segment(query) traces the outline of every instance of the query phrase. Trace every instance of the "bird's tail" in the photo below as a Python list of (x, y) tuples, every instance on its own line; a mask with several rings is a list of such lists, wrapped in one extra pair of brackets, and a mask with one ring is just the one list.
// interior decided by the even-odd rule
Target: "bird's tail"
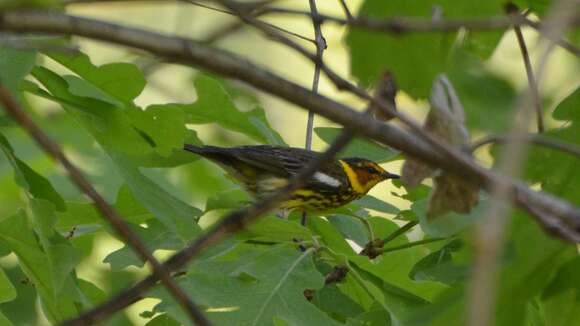
[(203, 148), (199, 146), (197, 146), (190, 144), (184, 144), (183, 150), (189, 151), (197, 154), (201, 154), (205, 152)]
[(222, 162), (223, 163), (228, 162), (232, 159), (232, 155), (228, 149), (212, 146), (199, 146), (188, 144), (184, 144), (183, 149), (190, 152), (200, 155), (218, 162)]

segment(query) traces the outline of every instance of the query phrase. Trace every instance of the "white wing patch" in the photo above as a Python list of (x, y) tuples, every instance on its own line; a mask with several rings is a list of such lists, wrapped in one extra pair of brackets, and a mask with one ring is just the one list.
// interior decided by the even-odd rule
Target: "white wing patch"
[(341, 186), (341, 182), (337, 179), (327, 174), (321, 172), (317, 172), (314, 174), (314, 178), (320, 182), (332, 187), (336, 187), (337, 188)]

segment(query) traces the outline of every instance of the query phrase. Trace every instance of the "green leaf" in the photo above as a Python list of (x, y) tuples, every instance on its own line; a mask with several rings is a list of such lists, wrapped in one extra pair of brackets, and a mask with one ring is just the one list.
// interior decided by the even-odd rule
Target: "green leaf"
[(18, 158), (4, 135), (0, 133), (0, 148), (12, 166), (15, 172), (15, 178), (18, 184), (26, 190), (32, 198), (44, 199), (52, 203), (59, 211), (63, 211), (66, 209), (66, 205), (64, 201), (48, 180), (33, 170), (25, 163)]
[(335, 214), (337, 215), (332, 215), (326, 217), (332, 224), (336, 228), (343, 234), (345, 238), (349, 239), (355, 242), (360, 246), (363, 247), (370, 241), (370, 236), (368, 230), (365, 226), (362, 221), (351, 216), (347, 215)]
[(542, 296), (543, 299), (549, 299), (553, 296), (557, 295), (561, 293), (569, 290), (573, 290), (580, 294), (580, 276), (577, 272), (580, 267), (580, 257), (575, 257), (562, 266), (558, 271), (554, 278), (551, 282), (545, 289)]
[(127, 113), (136, 128), (141, 131), (146, 133), (152, 140), (156, 149), (160, 155), (167, 157), (172, 153), (173, 149), (182, 149), (187, 133), (185, 126), (185, 116), (182, 110), (175, 108), (169, 108), (151, 107), (144, 111), (138, 108), (130, 108)]
[[(512, 225), (506, 237), (506, 243), (504, 247), (505, 257), (500, 262), (498, 292), (495, 304), (495, 324), (499, 326), (516, 325), (532, 325), (531, 320), (530, 310), (537, 302), (538, 297), (550, 282), (555, 274), (564, 264), (577, 256), (576, 248), (557, 239), (551, 238), (541, 229), (535, 221), (519, 212), (515, 212), (512, 216)], [(460, 282), (450, 288), (435, 299), (432, 304), (423, 310), (415, 312), (415, 325), (465, 325), (464, 313), (467, 298), (464, 284)], [(471, 246), (465, 246), (466, 250), (457, 261), (472, 263), (474, 258), (474, 254)]]
[(334, 251), (340, 254), (349, 255), (356, 255), (356, 252), (352, 248), (345, 240), (342, 234), (340, 234), (336, 228), (328, 221), (318, 216), (309, 216), (307, 220), (308, 228), (314, 233), (321, 237), (321, 241)]
[(424, 299), (394, 285), (384, 281), (377, 277), (363, 270), (356, 269), (356, 271), (362, 278), (366, 286), (374, 295), (376, 300), (389, 312), (391, 321), (395, 325), (404, 325), (406, 320), (410, 318), (413, 314), (413, 311), (429, 303)]
[(0, 46), (0, 75), (2, 78), (2, 84), (15, 96), (20, 93), (18, 91), (18, 86), (21, 80), (30, 73), (36, 62), (37, 54), (35, 51), (23, 50), (19, 50), (3, 46)]
[(309, 229), (308, 229), (296, 222), (272, 216), (267, 216), (248, 226), (236, 235), (243, 239), (249, 239), (257, 241), (265, 241), (282, 242), (286, 241), (291, 242), (295, 240), (311, 240), (312, 234)]
[(58, 62), (92, 84), (97, 88), (116, 99), (126, 103), (131, 102), (141, 93), (145, 86), (146, 82), (142, 73), (137, 66), (127, 63), (113, 63), (100, 66), (96, 66), (92, 64), (88, 56), (84, 54), (77, 54), (73, 55), (57, 52), (47, 54), (50, 58)]
[(166, 314), (162, 314), (155, 317), (145, 324), (145, 326), (178, 326), (182, 325), (182, 324), (176, 321), (168, 315)]
[(107, 294), (101, 289), (92, 283), (88, 281), (81, 279), (77, 279), (77, 282), (79, 289), (83, 294), (86, 301), (84, 303), (87, 308), (95, 306), (97, 304), (104, 302), (107, 298)]
[(553, 112), (553, 117), (558, 120), (571, 121), (580, 124), (580, 113), (577, 108), (580, 104), (580, 88), (578, 88), (573, 92), (561, 102)]
[(314, 296), (311, 302), (319, 308), (334, 317), (340, 321), (344, 321), (348, 318), (354, 318), (364, 312), (364, 311), (360, 305), (349, 297), (342, 293), (335, 284), (330, 284), (320, 290), (315, 292)]
[[(73, 300), (74, 296), (69, 294), (63, 295), (70, 290), (70, 274), (71, 260), (78, 260), (78, 255), (62, 247), (56, 247), (47, 253), (43, 250), (31, 228), (27, 224), (27, 219), (22, 211), (0, 221), (0, 242), (14, 252), (18, 258), (20, 266), (27, 276), (34, 284), (37, 292), (42, 300), (43, 306), (50, 320), (54, 322), (61, 321), (78, 313), (75, 308)], [(66, 257), (72, 253), (74, 257)], [(64, 287), (64, 283), (69, 284)]]
[(29, 8), (27, 9), (34, 8), (57, 8), (63, 4), (58, 0), (4, 0), (0, 2), (0, 9), (12, 9)]
[(409, 273), (409, 277), (416, 281), (436, 281), (448, 284), (452, 284), (466, 279), (468, 275), (468, 266), (460, 266), (453, 262), (452, 253), (458, 251), (463, 245), (461, 240), (453, 240), (453, 241), (445, 245), (439, 250), (433, 252), (426, 256), (415, 264)]
[(576, 249), (558, 239), (549, 237), (531, 218), (522, 214), (514, 214), (510, 246), (512, 246), (515, 258), (503, 267), (501, 272), (499, 296), (496, 306), (498, 325), (523, 325), (526, 317), (526, 308), (532, 301), (549, 283), (552, 277), (562, 264), (577, 256)]
[(370, 195), (367, 195), (357, 200), (352, 203), (353, 204), (360, 207), (373, 210), (384, 213), (395, 215), (401, 211), (393, 205), (379, 199)]
[(0, 270), (0, 303), (2, 303), (14, 300), (17, 296), (17, 293), (15, 288), (11, 281), (5, 273), (3, 269), (1, 267)]
[[(412, 294), (429, 300), (439, 294), (444, 287), (441, 283), (429, 281), (416, 282), (409, 277), (409, 273), (415, 264), (428, 255), (431, 251), (429, 245), (420, 245), (401, 250), (384, 253), (372, 261), (363, 256), (350, 256), (348, 259), (361, 269), (373, 275), (390, 284), (395, 284), (400, 288)], [(384, 239), (399, 229), (398, 225), (388, 219), (380, 217), (370, 217), (369, 221), (374, 232), (376, 238)], [(386, 247), (398, 246), (410, 243), (406, 236), (400, 236), (389, 242)]]
[[(80, 236), (78, 226), (87, 225), (109, 226), (108, 222), (99, 212), (93, 204), (85, 203), (67, 202), (67, 211), (57, 214), (58, 218), (57, 227), (61, 232), (68, 232), (75, 227), (78, 230), (74, 232), (75, 236)], [(116, 202), (113, 206), (122, 217), (128, 222), (135, 224), (140, 224), (154, 217), (140, 202), (136, 200), (131, 191), (125, 184), (118, 191)], [(94, 228), (89, 231), (97, 231)]]
[[(379, 163), (387, 162), (396, 158), (398, 154), (390, 149), (375, 143), (371, 141), (358, 138), (354, 138), (339, 154), (338, 157), (358, 157), (367, 159)], [(318, 137), (328, 144), (331, 144), (334, 139), (342, 132), (342, 128), (318, 127), (313, 129)]]
[(544, 16), (548, 11), (553, 1), (549, 0), (515, 0), (514, 2), (522, 8), (525, 8), (533, 10), (536, 13), (542, 16)]
[[(580, 204), (580, 190), (577, 186), (580, 181), (580, 169), (577, 168), (579, 160), (578, 157), (572, 156), (567, 153), (551, 149), (533, 146), (526, 162), (525, 177), (532, 182), (539, 182), (544, 190), (561, 197), (575, 204)], [(580, 145), (580, 139), (577, 137), (580, 132), (580, 114), (578, 114), (578, 107), (580, 107), (580, 89), (577, 89), (557, 106), (553, 114), (554, 118), (561, 120), (568, 121), (566, 127), (549, 131), (543, 134), (548, 137), (555, 141), (573, 144)]]
[(427, 200), (420, 200), (416, 201), (411, 204), (411, 209), (415, 215), (419, 218), (421, 229), (428, 235), (432, 237), (448, 237), (456, 234), (467, 228), (480, 218), (485, 211), (488, 202), (482, 198), (479, 203), (473, 208), (469, 214), (461, 214), (453, 212), (449, 212), (434, 218), (429, 218), (427, 215)]
[[(362, 29), (351, 28), (347, 36), (347, 43), (351, 56), (351, 72), (365, 86), (371, 85), (387, 69), (395, 75), (399, 87), (414, 97), (426, 98), (430, 91), (435, 76), (446, 71), (447, 64), (452, 65), (448, 60), (449, 54), (453, 49), (456, 37), (455, 33), (412, 33), (397, 35), (373, 32)], [(413, 17), (431, 18), (432, 9), (434, 5), (441, 8), (444, 18), (459, 17), (465, 18), (472, 17), (483, 17), (503, 14), (502, 8), (503, 2), (497, 0), (477, 2), (477, 3), (446, 0), (436, 2), (424, 0), (418, 1), (398, 1), (366, 0), (359, 11), (359, 15), (383, 18), (394, 18), (402, 16)], [(500, 32), (476, 32), (467, 33), (465, 46), (482, 57), (490, 56), (501, 36)]]
[[(32, 75), (44, 85), (50, 92), (45, 91), (33, 83), (23, 83), (22, 89), (60, 104), (74, 117), (82, 123), (95, 138), (108, 152), (112, 151), (121, 153), (140, 166), (174, 166), (195, 160), (196, 158), (182, 150), (183, 142), (188, 141), (199, 143), (193, 131), (185, 131), (186, 139), (167, 139), (173, 135), (182, 135), (181, 129), (185, 130), (185, 125), (171, 126), (176, 130), (171, 132), (159, 132), (149, 135), (139, 130), (127, 112), (135, 108), (130, 104), (125, 110), (100, 98), (83, 97), (72, 94), (69, 88), (75, 84), (83, 85), (76, 87), (90, 88), (94, 89), (94, 86), (79, 78), (66, 79), (43, 67), (37, 67), (33, 69)], [(157, 144), (161, 144), (161, 154), (167, 155), (167, 145), (180, 143), (176, 150), (168, 157), (160, 156), (156, 149)], [(153, 121), (155, 116), (143, 112), (140, 116), (138, 123), (144, 125), (144, 119), (150, 120), (150, 125), (158, 125)]]
[(241, 189), (232, 189), (217, 193), (208, 198), (206, 205), (205, 212), (218, 209), (235, 209), (240, 208), (244, 205), (251, 201), (251, 197), (249, 196), (247, 192)]
[[(131, 229), (136, 233), (146, 246), (150, 253), (160, 249), (171, 250), (177, 250), (182, 248), (186, 244), (177, 235), (166, 228), (156, 220), (151, 220), (147, 222), (147, 227), (144, 227), (136, 225), (131, 225)], [(102, 261), (110, 264), (112, 270), (120, 270), (130, 266), (143, 267), (145, 263), (136, 254), (133, 249), (127, 246), (122, 247), (122, 248), (112, 252)]]
[(580, 265), (580, 257), (575, 257), (569, 261), (560, 268), (552, 281), (544, 290), (542, 297), (542, 307), (547, 325), (554, 326), (562, 326), (567, 325), (574, 320), (580, 320), (580, 279), (578, 272)]
[(377, 308), (367, 312), (364, 312), (353, 318), (348, 319), (346, 325), (351, 326), (387, 326), (391, 325), (390, 316), (388, 312), (381, 308)]
[(5, 314), (0, 311), (0, 325), (5, 326), (11, 326), (14, 324), (4, 315)]
[(196, 102), (189, 104), (175, 104), (153, 105), (149, 106), (146, 110), (158, 110), (177, 109), (182, 110), (185, 114), (186, 123), (201, 124), (216, 123), (225, 128), (234, 131), (242, 133), (258, 141), (273, 144), (283, 145), (284, 143), (279, 134), (270, 127), (266, 119), (265, 113), (263, 109), (259, 107), (247, 112), (240, 111), (232, 100), (230, 96), (218, 81), (204, 75), (199, 75), (195, 81), (195, 85), (198, 97)]
[(127, 115), (121, 110), (99, 100), (80, 98), (69, 93), (66, 83), (62, 78), (45, 68), (36, 67), (32, 74), (50, 91), (57, 101), (61, 103), (67, 112), (74, 116), (97, 140), (112, 160), (119, 173), (123, 178), (137, 199), (163, 223), (171, 231), (180, 234), (183, 239), (190, 239), (200, 232), (200, 228), (195, 222), (200, 215), (201, 211), (184, 203), (171, 195), (142, 174), (138, 167), (138, 162), (152, 158), (147, 156), (143, 157), (144, 153), (151, 154), (152, 149), (149, 144), (132, 126)]
[[(272, 325), (274, 319), (280, 320), (288, 325), (340, 325), (338, 323), (319, 310), (304, 298), (303, 291), (307, 289), (317, 290), (324, 286), (324, 278), (315, 268), (312, 262), (312, 250), (301, 252), (290, 246), (278, 245), (264, 250), (260, 250), (258, 255), (251, 258), (238, 259), (236, 270), (228, 275), (221, 273), (210, 273), (205, 270), (190, 271), (180, 283), (187, 291), (198, 295), (198, 303), (205, 306), (206, 315), (217, 325)], [(178, 304), (173, 303), (168, 295), (160, 290), (155, 290), (156, 296), (162, 295), (163, 303), (155, 309), (167, 311), (169, 315), (184, 323), (188, 321)]]
[(170, 230), (180, 235), (183, 239), (187, 240), (191, 239), (201, 232), (201, 228), (196, 223), (202, 213), (200, 210), (185, 203), (170, 194), (141, 173), (137, 167), (133, 166), (131, 162), (125, 159), (121, 156), (111, 156), (119, 172), (126, 182), (136, 199), (145, 207)]

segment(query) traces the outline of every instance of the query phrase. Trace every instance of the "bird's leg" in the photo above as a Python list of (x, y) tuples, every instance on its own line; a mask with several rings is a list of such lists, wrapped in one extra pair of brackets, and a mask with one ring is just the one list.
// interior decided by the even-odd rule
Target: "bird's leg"
[(301, 224), (302, 226), (306, 226), (307, 222), (307, 215), (306, 211), (302, 211)]
[(276, 214), (277, 217), (283, 219), (288, 219), (289, 213), (290, 215), (290, 210), (282, 209), (280, 209)]

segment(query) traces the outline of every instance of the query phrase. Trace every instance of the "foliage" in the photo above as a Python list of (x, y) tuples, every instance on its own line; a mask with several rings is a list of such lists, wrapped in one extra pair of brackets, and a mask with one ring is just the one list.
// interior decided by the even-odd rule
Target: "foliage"
[[(194, 259), (176, 280), (216, 325), (465, 325), (465, 312), (474, 257), (472, 232), (489, 203), (484, 195), (469, 213), (449, 213), (432, 220), (426, 210), (431, 190), (429, 181), (415, 188), (406, 188), (396, 181), (393, 194), (368, 195), (340, 209), (319, 215), (310, 214), (305, 227), (295, 213), (287, 220), (268, 215)], [(152, 82), (135, 62), (115, 62), (99, 65), (91, 54), (25, 50), (2, 47), (0, 51), (0, 75), (4, 84), (40, 126), (56, 140), (153, 253), (159, 256), (182, 248), (228, 212), (248, 204), (253, 199), (217, 167), (182, 150), (183, 143), (256, 143), (286, 145), (284, 138), (272, 126), (256, 92), (203, 72), (192, 74), (191, 93), (197, 94), (196, 100), (186, 103), (148, 103), (139, 97)], [(117, 235), (89, 201), (71, 185), (62, 169), (54, 164), (10, 118), (0, 113), (0, 323), (8, 325), (52, 323), (56, 324), (89, 309), (131, 285), (144, 274), (144, 263)], [(386, 35), (355, 28), (346, 31), (352, 77), (367, 87), (386, 69), (393, 71), (402, 91), (416, 98), (427, 98), (436, 75), (446, 72), (465, 108), (465, 126), (471, 134), (507, 132), (517, 94), (511, 84), (489, 70), (486, 62), (503, 35), (497, 31), (467, 32), (464, 38), (454, 33)], [(571, 325), (580, 321), (580, 260), (575, 248), (549, 237), (528, 214), (514, 210), (500, 261), (495, 319), (498, 325)], [(552, 149), (532, 147), (523, 176), (524, 180), (580, 206), (578, 158)], [(440, 6), (446, 17), (482, 17), (502, 14), (501, 1), (399, 1), (365, 0), (359, 14), (377, 17), (415, 16), (430, 17), (433, 4)], [(545, 135), (553, 140), (580, 145), (580, 91), (576, 89), (559, 103), (554, 103), (553, 123)], [(160, 285), (145, 295), (160, 300), (150, 311), (143, 308), (140, 323), (150, 325), (190, 324), (182, 309)], [(363, 157), (393, 166), (406, 157), (396, 151), (366, 139), (356, 138), (338, 156)], [(362, 248), (377, 239), (387, 239), (384, 253), (373, 259), (359, 254)], [(321, 142), (328, 144), (343, 130), (337, 127), (321, 127), (313, 129)], [(544, 16), (547, 1), (517, 1)], [(419, 223), (410, 234), (391, 237), (406, 222)], [(349, 270), (343, 279), (326, 282), (337, 266)], [(123, 326), (131, 321), (120, 313), (109, 321)], [(55, 6), (57, 1), (28, 1), (26, 5)], [(16, 6), (10, 0), (0, 8)]]

